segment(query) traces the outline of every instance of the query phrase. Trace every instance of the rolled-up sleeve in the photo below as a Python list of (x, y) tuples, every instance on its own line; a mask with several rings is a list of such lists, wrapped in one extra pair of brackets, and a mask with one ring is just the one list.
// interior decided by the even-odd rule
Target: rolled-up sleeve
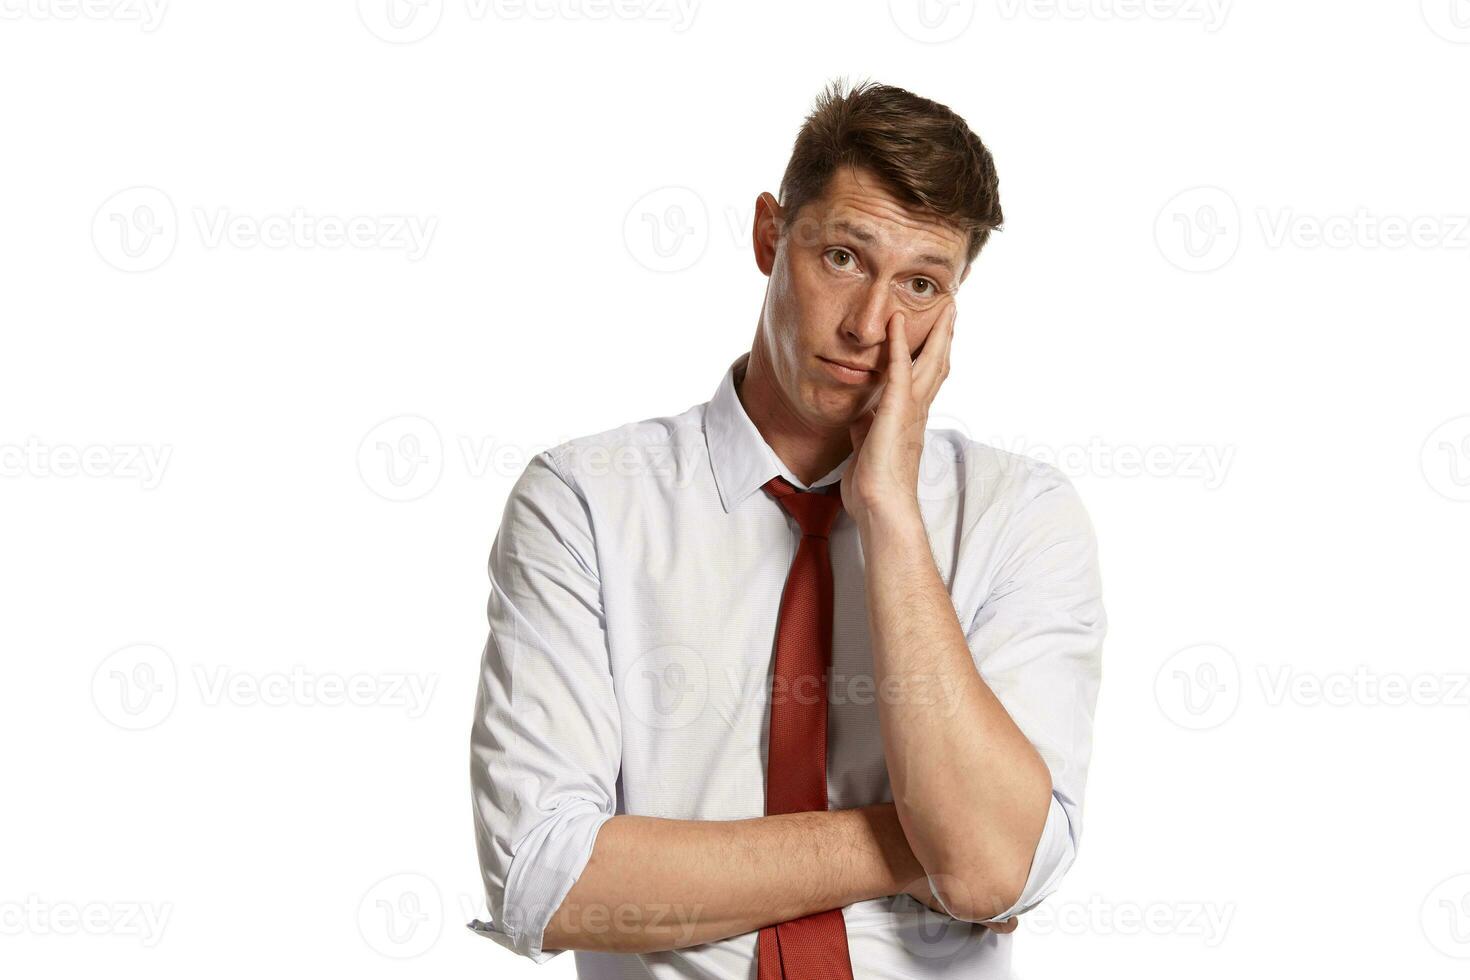
[(533, 457), (511, 490), (489, 558), (488, 638), (483, 653), (471, 737), (471, 785), (478, 857), (492, 922), (471, 921), (469, 928), (540, 964), (563, 951), (542, 949), (544, 929), (587, 864), (600, 826), (614, 815), (621, 750), (621, 730), (609, 659), (592, 522), (584, 499), (548, 450)]
[(981, 675), (1047, 764), (1052, 780), (1052, 800), (1024, 887), (1015, 905), (985, 922), (999, 922), (1030, 910), (1055, 890), (1076, 857), (1081, 834), (1082, 800), (1091, 753), (1093, 720), (1101, 676), (1101, 651), (1107, 624), (1102, 598), (1095, 533), (1075, 488), (1059, 469), (1039, 462), (1030, 472), (1023, 501), (1005, 524), (1002, 562), (992, 588), (965, 634)]

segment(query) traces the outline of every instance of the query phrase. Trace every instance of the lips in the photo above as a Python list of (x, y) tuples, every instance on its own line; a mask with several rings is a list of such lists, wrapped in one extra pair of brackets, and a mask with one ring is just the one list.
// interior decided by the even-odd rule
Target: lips
[(855, 371), (871, 372), (876, 369), (870, 367), (837, 359), (824, 357), (823, 359), (828, 361), (848, 368)]

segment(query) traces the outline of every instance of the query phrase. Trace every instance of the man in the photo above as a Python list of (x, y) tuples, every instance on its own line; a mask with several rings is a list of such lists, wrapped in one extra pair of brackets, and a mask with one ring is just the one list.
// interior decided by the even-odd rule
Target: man
[(800, 132), (776, 199), (762, 193), (752, 229), (756, 262), (769, 281), (751, 349), (731, 363), (710, 402), (574, 440), (535, 456), (512, 489), (490, 557), (489, 630), (472, 734), (472, 783), (479, 855), (493, 921), (471, 927), (539, 963), (572, 948), (582, 978), (687, 977), (774, 980), (1006, 976), (1015, 919), (1052, 891), (1075, 857), (1105, 627), (1093, 531), (1071, 483), (1056, 469), (924, 424), (949, 367), (958, 288), (1001, 215), (991, 154), (950, 109), (895, 87), (868, 84), (825, 91)]

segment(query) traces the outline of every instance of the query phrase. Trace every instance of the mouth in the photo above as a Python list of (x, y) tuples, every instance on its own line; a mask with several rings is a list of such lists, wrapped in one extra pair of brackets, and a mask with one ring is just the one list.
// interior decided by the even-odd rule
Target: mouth
[(850, 384), (856, 384), (867, 383), (877, 376), (877, 370), (827, 358), (817, 355), (819, 360), (823, 362), (829, 373), (837, 380)]

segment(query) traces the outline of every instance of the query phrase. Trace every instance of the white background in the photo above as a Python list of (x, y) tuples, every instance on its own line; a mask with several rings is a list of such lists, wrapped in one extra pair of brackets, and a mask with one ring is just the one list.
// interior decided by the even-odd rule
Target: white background
[[(533, 967), (461, 926), (483, 911), (470, 816), (467, 739), (484, 628), (485, 561), (507, 489), (532, 454), (562, 440), (704, 402), (751, 337), (764, 286), (748, 245), (754, 199), (776, 188), (801, 117), (828, 78), (874, 77), (941, 101), (964, 115), (996, 155), (1006, 219), (962, 292), (953, 366), (930, 423), (1056, 461), (1076, 480), (1099, 532), (1110, 623), (1081, 856), (1062, 887), (1015, 935), (1018, 976), (1399, 976), (1463, 977), (1470, 951), (1465, 598), (1470, 581), (1470, 396), (1467, 331), (1470, 7), (1464, 0), (1313, 2), (1167, 0), (821, 3), (531, 0), (529, 8), (431, 0), (394, 26), (383, 3), (0, 0), (2, 343), (0, 379), (0, 587), (4, 630), (0, 973), (32, 977), (531, 976)], [(569, 954), (534, 975), (572, 976)]]

